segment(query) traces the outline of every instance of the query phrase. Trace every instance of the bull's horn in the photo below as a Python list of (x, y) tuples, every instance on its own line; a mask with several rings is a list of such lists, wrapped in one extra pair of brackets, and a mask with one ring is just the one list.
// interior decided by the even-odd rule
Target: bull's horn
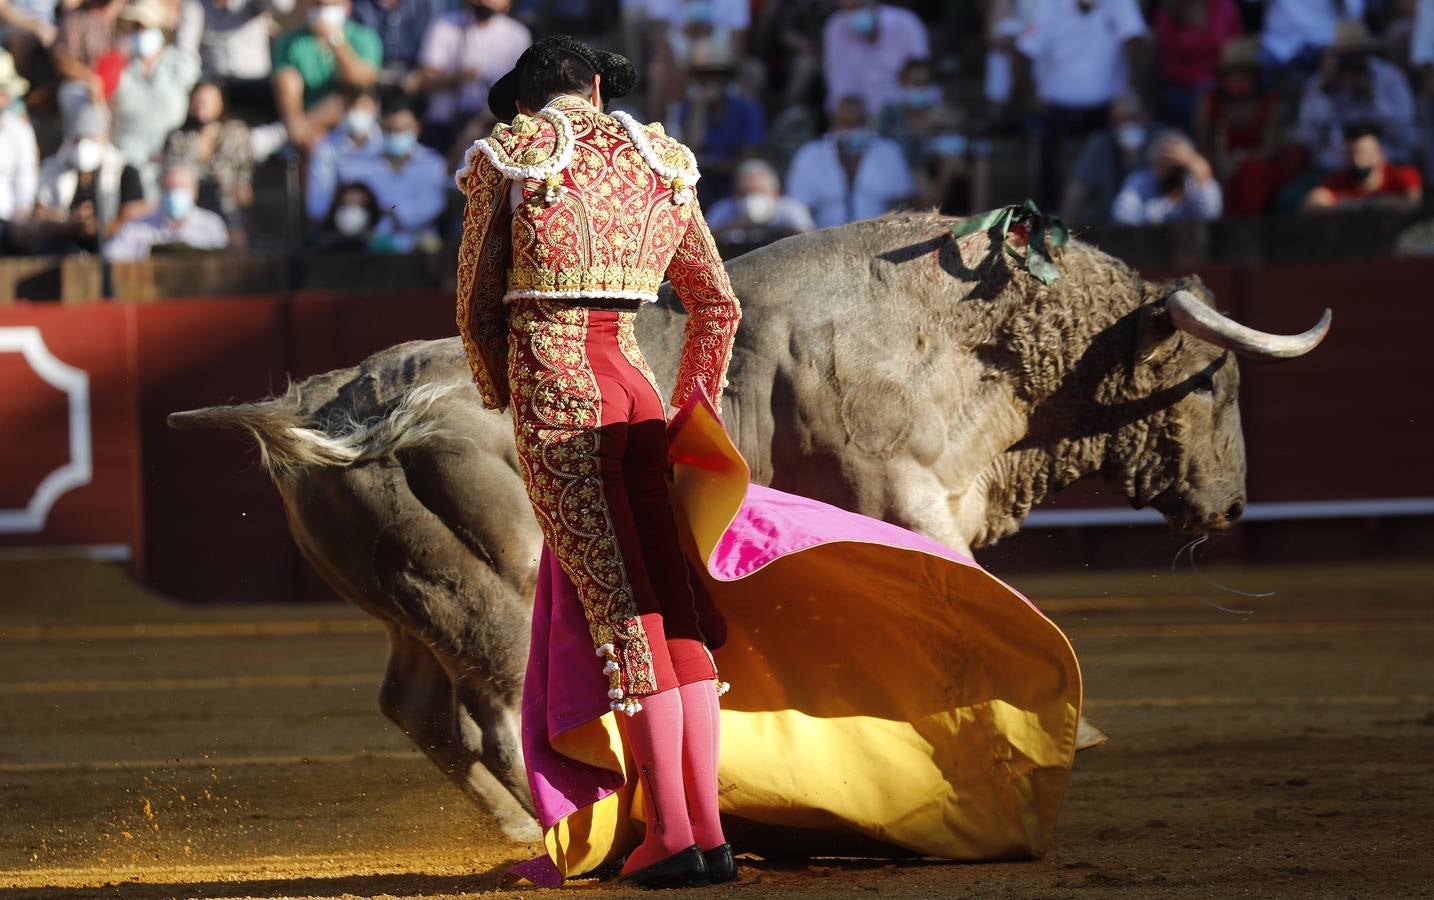
[(1326, 309), (1316, 325), (1303, 333), (1295, 335), (1280, 335), (1263, 332), (1241, 324), (1221, 314), (1186, 290), (1178, 290), (1167, 299), (1166, 304), (1176, 328), (1195, 337), (1243, 356), (1268, 359), (1287, 359), (1301, 356), (1313, 350), (1324, 338), (1328, 332), (1332, 318), (1331, 310)]

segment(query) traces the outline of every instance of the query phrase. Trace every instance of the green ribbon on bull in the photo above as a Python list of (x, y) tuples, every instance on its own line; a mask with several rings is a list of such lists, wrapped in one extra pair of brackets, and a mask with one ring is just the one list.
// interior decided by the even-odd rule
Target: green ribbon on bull
[[(957, 239), (976, 233), (997, 229), (1005, 252), (1012, 257), (1023, 261), (1027, 271), (1048, 286), (1061, 276), (1051, 257), (1051, 249), (1065, 246), (1069, 241), (1069, 229), (1060, 218), (1043, 213), (1032, 200), (1028, 199), (1021, 205), (1011, 205), (968, 217), (952, 226), (951, 233)], [(1024, 254), (1009, 239), (1010, 228), (1025, 222), (1030, 231)]]

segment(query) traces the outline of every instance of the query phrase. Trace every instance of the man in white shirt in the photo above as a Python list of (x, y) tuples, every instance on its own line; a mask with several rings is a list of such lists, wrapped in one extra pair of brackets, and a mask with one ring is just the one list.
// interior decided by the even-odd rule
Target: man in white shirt
[(217, 250), (226, 248), (229, 243), (229, 231), (221, 215), (196, 206), (198, 186), (197, 174), (186, 164), (173, 164), (166, 167), (161, 177), (162, 192), (159, 207), (156, 211), (125, 223), (105, 245), (103, 252), (105, 258), (113, 262), (133, 262), (148, 259), (153, 249), (159, 246), (180, 246), (197, 250)]
[(362, 183), (372, 189), (380, 209), (386, 214), (378, 233), (386, 247), (395, 252), (407, 253), (437, 243), (437, 221), (445, 210), (452, 181), (444, 156), (418, 142), (419, 122), (411, 108), (391, 105), (383, 119), (382, 153), (375, 157), (366, 157), (340, 163), (337, 180), (339, 184)]
[(36, 139), (32, 125), (23, 113), (12, 108), (15, 101), (24, 97), (29, 87), (28, 82), (16, 73), (13, 59), (8, 52), (0, 50), (0, 250), (10, 243), (9, 226), (13, 223), (23, 223), (29, 219), (35, 205), (38, 182), (39, 159)]
[(854, 95), (863, 99), (869, 116), (877, 116), (886, 105), (900, 97), (900, 73), (909, 60), (930, 58), (930, 44), (925, 26), (915, 14), (902, 8), (869, 0), (839, 0), (839, 10), (828, 19), (823, 31), (823, 69), (827, 87), (827, 106), (832, 110), (841, 98)]
[(515, 66), (518, 58), (533, 43), (528, 28), (507, 14), (512, 0), (463, 0), (461, 8), (434, 21), (425, 36), (418, 60), (422, 91), (429, 97), (423, 139), (426, 144), (446, 153), (469, 118), (487, 115), (487, 95), (491, 85)]
[(1318, 61), (1320, 53), (1333, 43), (1338, 22), (1364, 18), (1366, 0), (1268, 0), (1261, 42), (1266, 66), (1281, 67), (1294, 63), (1311, 70)]
[(1073, 138), (1083, 138), (1106, 126), (1109, 103), (1127, 90), (1129, 74), (1137, 43), (1147, 31), (1137, 0), (1047, 0), (1028, 21), (1026, 29), (1015, 44), (1022, 56), (1021, 81), (1033, 90), (1040, 109), (1039, 128), (1041, 166), (1040, 203), (1053, 210), (1061, 197), (1066, 142)]
[(310, 222), (321, 222), (328, 216), (337, 188), (340, 168), (358, 159), (375, 159), (380, 156), (382, 147), (382, 132), (379, 125), (379, 104), (375, 93), (369, 89), (356, 93), (349, 101), (342, 122), (315, 147), (310, 156), (305, 193), (305, 211)]
[(803, 145), (794, 156), (786, 179), (789, 196), (805, 204), (811, 212), (818, 227), (828, 227), (882, 215), (910, 199), (915, 191), (914, 179), (899, 145), (893, 141), (878, 136), (869, 128), (865, 100), (856, 95), (840, 99), (832, 115), (832, 128), (829, 133)]

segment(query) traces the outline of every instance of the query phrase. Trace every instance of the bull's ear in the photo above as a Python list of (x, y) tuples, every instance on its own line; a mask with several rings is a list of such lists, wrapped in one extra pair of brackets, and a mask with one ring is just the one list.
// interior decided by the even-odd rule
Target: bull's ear
[(1175, 349), (1177, 331), (1171, 317), (1163, 302), (1141, 306), (1138, 312), (1130, 365), (1131, 369), (1152, 363), (1163, 357)]

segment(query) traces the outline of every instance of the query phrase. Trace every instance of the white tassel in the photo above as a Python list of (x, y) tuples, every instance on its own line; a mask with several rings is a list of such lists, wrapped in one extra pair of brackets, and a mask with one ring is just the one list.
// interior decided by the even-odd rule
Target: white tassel
[(611, 643), (604, 643), (595, 648), (595, 654), (599, 657), (609, 657), (615, 654), (615, 646)]
[(621, 700), (624, 696), (624, 692), (622, 688), (618, 687), (619, 688), (613, 688), (608, 691), (608, 695), (611, 700)]
[(724, 681), (718, 681), (716, 685), (716, 694), (720, 697), (726, 694), (730, 691), (730, 684)]
[(610, 675), (618, 671), (620, 668), (616, 661), (610, 660), (603, 666), (603, 674)]

